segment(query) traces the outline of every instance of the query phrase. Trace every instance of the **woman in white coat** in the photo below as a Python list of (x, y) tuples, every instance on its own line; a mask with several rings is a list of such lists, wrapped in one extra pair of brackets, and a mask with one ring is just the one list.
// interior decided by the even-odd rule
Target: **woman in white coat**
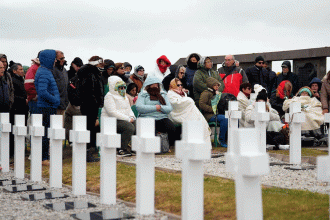
[(168, 58), (164, 55), (161, 55), (156, 61), (156, 66), (154, 70), (149, 72), (147, 75), (147, 77), (157, 77), (160, 81), (164, 81), (163, 80), (166, 76), (170, 74), (170, 72), (169, 68), (171, 65), (171, 63)]
[(101, 116), (108, 117), (115, 117), (117, 120), (117, 133), (121, 134), (121, 147), (118, 151), (118, 155), (127, 155), (131, 154), (130, 149), (128, 145), (131, 141), (131, 137), (135, 132), (135, 121), (136, 119), (130, 105), (129, 100), (126, 95), (126, 84), (120, 77), (116, 76), (112, 76), (108, 78), (109, 91), (106, 95), (104, 99), (104, 106), (102, 110)]
[(198, 109), (195, 104), (194, 100), (188, 96), (183, 90), (182, 82), (177, 78), (171, 80), (167, 96), (173, 108), (169, 115), (169, 119), (175, 124), (181, 124), (185, 121), (190, 121), (188, 120), (197, 121), (202, 121), (203, 125), (204, 137), (205, 142), (206, 142), (208, 147), (211, 147), (211, 140), (210, 138), (211, 132), (208, 124), (204, 117)]

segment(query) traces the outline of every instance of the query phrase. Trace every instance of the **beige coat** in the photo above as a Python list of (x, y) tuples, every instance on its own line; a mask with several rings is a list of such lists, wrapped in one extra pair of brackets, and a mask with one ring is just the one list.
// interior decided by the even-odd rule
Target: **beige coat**
[(322, 106), (321, 102), (317, 100), (318, 99), (314, 97), (312, 98), (308, 96), (302, 96), (298, 97), (296, 96), (283, 102), (283, 110), (285, 111), (290, 108), (289, 107), (292, 102), (300, 102), (302, 106), (302, 110), (305, 114), (305, 121), (302, 125), (301, 130), (314, 130), (320, 128), (320, 125), (324, 123), (324, 116), (322, 113)]

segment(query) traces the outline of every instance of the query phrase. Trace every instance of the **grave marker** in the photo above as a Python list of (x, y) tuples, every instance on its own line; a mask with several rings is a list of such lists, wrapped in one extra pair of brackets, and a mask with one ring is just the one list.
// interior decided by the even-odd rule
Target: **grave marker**
[(183, 134), (181, 141), (176, 141), (176, 157), (182, 159), (182, 219), (194, 219), (199, 220), (204, 218), (204, 190), (203, 183), (204, 179), (203, 166), (203, 160), (211, 159), (211, 148), (206, 145), (203, 138), (202, 125), (202, 121), (185, 121), (182, 128)]
[(0, 113), (0, 132), (1, 130), (0, 139), (0, 158), (2, 170), (0, 171), (5, 172), (9, 172), (9, 159), (10, 155), (9, 146), (9, 135), (11, 131), (11, 125), (9, 119), (9, 113)]
[(33, 181), (41, 181), (42, 179), (42, 136), (44, 136), (45, 130), (44, 132), (44, 127), (42, 125), (42, 114), (31, 114), (31, 126), (29, 126), (29, 134), (31, 137), (31, 168), (31, 172), (30, 179)]
[(255, 128), (257, 129), (258, 139), (258, 144), (259, 148), (262, 153), (266, 153), (266, 137), (267, 123), (270, 119), (270, 117), (269, 112), (266, 112), (266, 103), (264, 102), (256, 102), (255, 105), (254, 113), (252, 116), (253, 121), (254, 119)]
[(50, 140), (50, 180), (49, 178), (50, 187), (58, 188), (62, 188), (62, 158), (63, 150), (62, 143), (65, 138), (65, 129), (63, 129), (63, 116), (61, 115), (51, 115), (50, 118), (50, 128), (48, 128), (48, 137)]
[(86, 143), (90, 143), (90, 131), (86, 131), (86, 116), (73, 116), (73, 130), (70, 130), (70, 140), (73, 145), (72, 150), (73, 148), (72, 171), (72, 193), (75, 195), (86, 195)]
[(301, 163), (301, 123), (305, 122), (305, 117), (304, 113), (301, 112), (301, 103), (295, 102), (294, 102), (290, 104), (289, 113), (285, 113), (285, 121), (289, 123), (290, 131), (290, 164), (300, 165)]
[(154, 214), (155, 180), (155, 153), (160, 152), (160, 138), (155, 136), (155, 120), (151, 118), (138, 118), (136, 122), (136, 127), (137, 135), (132, 136), (132, 150), (136, 151), (137, 155), (136, 156), (136, 209), (138, 214), (145, 215)]
[(256, 128), (241, 128), (234, 131), (235, 138), (235, 146), (233, 153), (234, 157), (226, 157), (230, 160), (235, 159), (235, 161), (231, 161), (226, 164), (226, 166), (232, 166), (233, 162), (238, 164), (233, 168), (226, 168), (232, 171), (235, 176), (236, 204), (237, 219), (263, 219), (262, 204), (262, 195), (260, 181), (260, 176), (269, 173), (269, 158), (267, 154), (263, 152), (263, 150), (259, 148), (258, 141), (258, 134)]
[(25, 137), (27, 134), (27, 128), (25, 125), (25, 116), (23, 115), (15, 115), (15, 125), (13, 126), (14, 142), (15, 149), (14, 152), (14, 176), (17, 178), (24, 179), (25, 173)]
[(97, 146), (101, 146), (100, 173), (100, 199), (102, 204), (116, 204), (116, 148), (120, 148), (121, 144), (121, 138), (120, 134), (117, 134), (117, 118), (102, 117), (101, 120), (102, 121), (101, 126), (101, 133), (97, 133)]

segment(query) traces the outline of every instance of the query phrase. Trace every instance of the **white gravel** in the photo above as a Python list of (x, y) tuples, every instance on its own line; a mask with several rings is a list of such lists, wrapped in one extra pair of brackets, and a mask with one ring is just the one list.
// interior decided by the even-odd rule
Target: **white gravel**
[[(309, 170), (302, 170), (296, 171), (284, 169), (286, 166), (281, 165), (281, 166), (275, 165), (277, 166), (270, 166), (270, 172), (268, 175), (262, 176), (261, 181), (262, 184), (265, 185), (291, 189), (307, 190), (312, 192), (316, 192), (320, 193), (329, 194), (329, 189), (326, 182), (322, 182), (317, 180), (317, 169)], [(225, 164), (220, 162), (225, 161), (225, 157), (219, 157), (204, 161), (204, 173), (207, 174), (227, 178), (234, 179), (234, 175), (226, 171)], [(174, 156), (156, 156), (156, 162), (155, 167), (165, 168), (175, 170), (181, 170), (182, 161)], [(120, 160), (128, 162), (135, 163), (136, 157), (125, 157), (120, 159)], [(285, 163), (277, 159), (270, 157), (270, 162)], [(306, 164), (302, 164), (303, 167), (309, 167), (314, 165), (304, 163)]]

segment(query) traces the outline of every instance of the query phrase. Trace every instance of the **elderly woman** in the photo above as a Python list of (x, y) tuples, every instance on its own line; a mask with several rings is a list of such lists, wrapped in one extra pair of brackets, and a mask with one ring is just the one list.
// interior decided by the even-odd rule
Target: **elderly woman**
[(196, 121), (202, 121), (203, 125), (204, 139), (207, 145), (211, 147), (211, 142), (210, 137), (211, 133), (207, 122), (204, 117), (198, 109), (195, 104), (193, 99), (187, 96), (187, 95), (183, 90), (183, 83), (177, 78), (173, 78), (169, 86), (169, 90), (167, 95), (171, 104), (173, 109), (169, 115), (169, 118), (176, 124), (181, 124), (185, 121), (193, 120)]
[(136, 119), (132, 111), (130, 106), (129, 101), (126, 95), (126, 84), (120, 77), (116, 76), (112, 76), (108, 78), (109, 91), (105, 97), (104, 102), (104, 106), (102, 110), (101, 116), (106, 117), (115, 117), (117, 120), (117, 131), (121, 136), (121, 147), (118, 151), (118, 155), (131, 155), (130, 147), (127, 145), (130, 143), (132, 135), (135, 133), (135, 126), (134, 124)]
[(144, 68), (140, 65), (134, 67), (134, 73), (130, 76), (130, 80), (136, 84), (138, 88), (137, 93), (139, 93), (142, 87), (144, 82), (145, 82), (146, 76), (145, 77), (145, 72)]
[(170, 84), (172, 79), (177, 78), (180, 80), (183, 86), (183, 91), (187, 93), (188, 92), (187, 88), (187, 85), (185, 76), (186, 68), (182, 65), (180, 65), (176, 68), (175, 72), (171, 72), (168, 76), (166, 76), (162, 82), (165, 90), (168, 91), (169, 89)]
[(155, 127), (156, 131), (169, 134), (168, 136), (170, 147), (173, 147), (176, 137), (176, 130), (175, 126), (172, 121), (168, 117), (168, 115), (173, 109), (169, 100), (166, 93), (162, 90), (162, 86), (161, 81), (158, 77), (148, 76), (144, 84), (136, 102), (136, 108), (139, 114), (139, 117), (146, 117), (155, 119)]
[(324, 116), (322, 113), (322, 105), (320, 101), (315, 97), (313, 97), (313, 92), (310, 88), (306, 86), (307, 87), (302, 87), (298, 92), (296, 96), (291, 99), (284, 101), (283, 106), (283, 110), (285, 111), (289, 109), (291, 103), (296, 102), (302, 103), (301, 104), (301, 109), (305, 114), (305, 120), (306, 121), (301, 124), (301, 130), (304, 131), (309, 131), (319, 129), (320, 127), (324, 122)]

